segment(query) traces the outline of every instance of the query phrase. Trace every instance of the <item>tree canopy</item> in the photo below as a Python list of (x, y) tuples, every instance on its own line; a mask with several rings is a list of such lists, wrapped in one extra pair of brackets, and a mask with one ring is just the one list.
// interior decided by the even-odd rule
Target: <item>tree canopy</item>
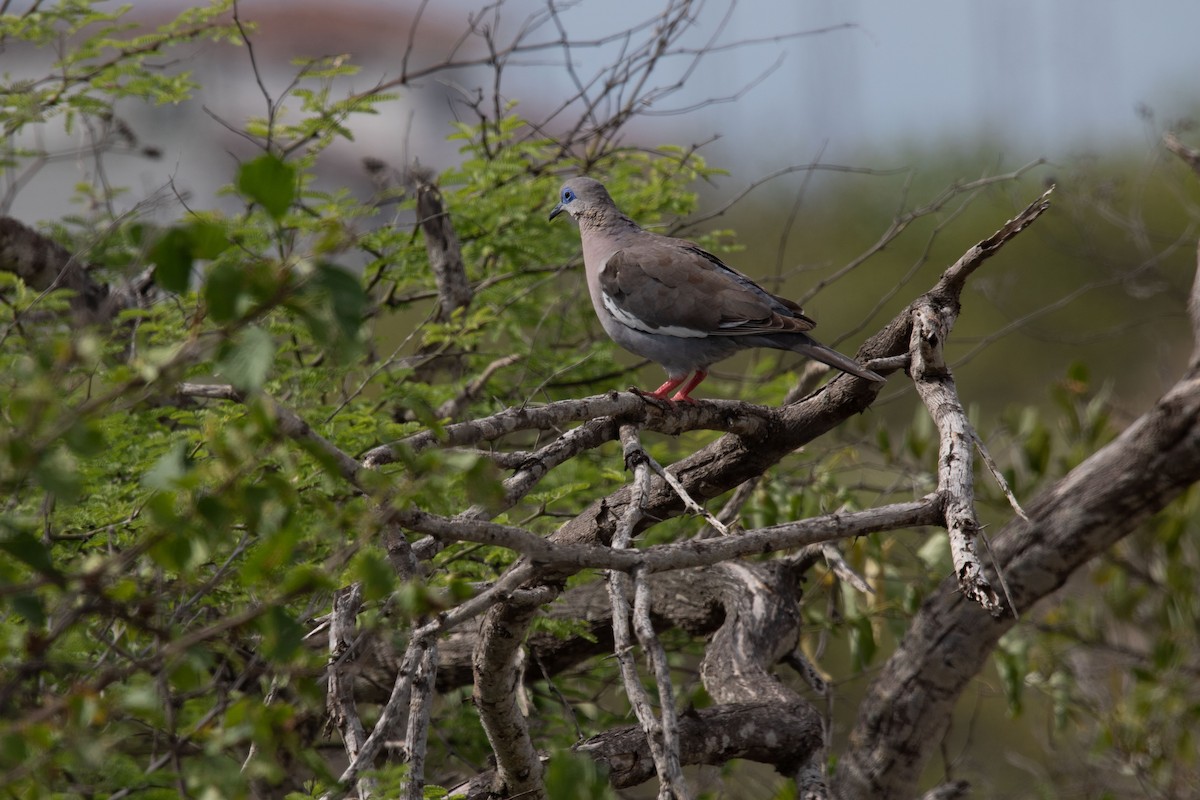
[[(630, 124), (677, 86), (657, 78), (665, 57), (720, 58), (684, 44), (690, 3), (676, 0), (625, 33), (624, 53), (534, 120), (499, 87), (507, 65), (530, 54), (595, 46), (564, 28), (554, 3), (505, 40), (480, 17), (463, 34), (478, 46), (377, 79), (364, 91), (345, 88), (358, 67), (343, 56), (299, 64), (285, 90), (272, 92), (253, 57), (256, 31), (230, 1), (194, 7), (152, 31), (88, 0), (0, 11), (4, 46), (58, 49), (45, 74), (3, 77), (0, 221), (0, 665), (0, 769), (11, 797), (612, 797), (644, 783), (661, 797), (900, 798), (1010, 792), (1013, 778), (991, 762), (1025, 760), (1042, 795), (1190, 797), (1200, 779), (1193, 729), (1198, 720), (1196, 480), (1200, 479), (1200, 292), (1169, 300), (1191, 327), (1193, 357), (1158, 399), (1127, 410), (1082, 362), (985, 418), (956, 383), (950, 347), (974, 281), (1003, 265), (1013, 241), (1046, 260), (1053, 245), (1029, 237), (1055, 216), (1062, 193), (1044, 184), (1041, 162), (906, 195), (870, 235), (859, 235), (858, 251), (794, 293), (853, 285), (865, 304), (858, 323), (819, 329), (862, 338), (858, 358), (889, 378), (884, 388), (773, 352), (735, 363), (696, 406), (653, 402), (624, 390), (644, 373), (603, 336), (583, 293), (577, 231), (546, 219), (564, 175), (598, 174), (632, 219), (693, 238), (737, 264), (743, 247), (734, 231), (705, 225), (730, 209), (701, 207), (696, 187), (723, 174), (694, 145), (643, 146)], [(246, 79), (262, 87), (263, 114), (246, 120), (211, 116), (251, 153), (228, 168), (221, 201), (200, 205), (172, 180), (145, 198), (106, 179), (108, 159), (156, 157), (125, 116), (136, 105), (197, 103), (182, 46), (200, 40), (245, 54)], [(317, 177), (364, 116), (385, 112), (415, 81), (485, 66), (495, 82), (460, 101), (464, 120), (446, 134), (461, 149), (457, 165), (439, 173), (374, 152), (361, 164), (371, 196)], [(1167, 135), (1180, 211), (1173, 239), (1144, 236), (1149, 253), (1111, 280), (1118, 286), (1193, 241), (1200, 150)], [(18, 196), (37, 191), (44, 167), (69, 155), (87, 175), (59, 217), (39, 222), (7, 216)], [(890, 286), (860, 279), (865, 267), (909, 247), (925, 272), (896, 260)], [(883, 178), (883, 171), (814, 162), (779, 172)], [(930, 245), (949, 227), (973, 244), (938, 262)], [(1104, 213), (1068, 191), (1062, 202), (1083, 229)], [(971, 708), (987, 692), (1001, 695), (1011, 721)], [(997, 357), (994, 369), (1019, 383), (1022, 374)]]

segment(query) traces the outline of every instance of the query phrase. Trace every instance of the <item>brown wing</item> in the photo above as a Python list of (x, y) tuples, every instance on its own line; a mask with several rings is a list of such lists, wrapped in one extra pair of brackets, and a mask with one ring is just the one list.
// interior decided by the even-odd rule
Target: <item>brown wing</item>
[(661, 237), (647, 238), (643, 241), (621, 249), (608, 258), (599, 275), (606, 307), (625, 324), (643, 331), (680, 336), (732, 336), (807, 331), (815, 325), (795, 303), (768, 293), (747, 277), (727, 266), (715, 256), (688, 242)]

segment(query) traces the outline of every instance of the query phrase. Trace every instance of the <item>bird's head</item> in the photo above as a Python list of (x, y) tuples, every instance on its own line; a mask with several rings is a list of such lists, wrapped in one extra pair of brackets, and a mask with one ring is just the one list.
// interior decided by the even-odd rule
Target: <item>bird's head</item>
[(593, 178), (578, 177), (569, 180), (561, 186), (559, 200), (548, 216), (551, 221), (564, 211), (574, 218), (593, 213), (615, 210), (615, 205), (603, 184)]

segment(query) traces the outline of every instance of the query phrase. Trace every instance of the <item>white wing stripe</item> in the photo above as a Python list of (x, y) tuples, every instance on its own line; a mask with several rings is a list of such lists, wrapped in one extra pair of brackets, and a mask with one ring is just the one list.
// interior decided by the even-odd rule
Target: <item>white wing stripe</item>
[(616, 320), (627, 327), (649, 334), (672, 336), (682, 338), (706, 338), (709, 334), (705, 332), (677, 326), (652, 326), (620, 307), (608, 293), (601, 291), (603, 305)]

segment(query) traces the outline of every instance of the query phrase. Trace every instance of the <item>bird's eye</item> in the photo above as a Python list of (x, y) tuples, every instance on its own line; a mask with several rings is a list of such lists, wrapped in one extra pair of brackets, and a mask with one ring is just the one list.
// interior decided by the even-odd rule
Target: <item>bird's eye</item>
[(569, 203), (575, 199), (575, 195), (573, 191), (569, 189), (565, 189), (562, 193), (561, 199), (563, 204)]

